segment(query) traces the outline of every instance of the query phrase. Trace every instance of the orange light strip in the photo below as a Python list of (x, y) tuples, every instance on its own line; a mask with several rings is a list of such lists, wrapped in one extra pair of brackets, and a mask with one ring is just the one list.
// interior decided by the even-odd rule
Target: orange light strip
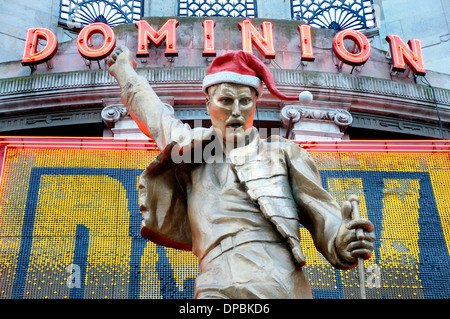
[(8, 147), (6, 144), (4, 147), (3, 156), (3, 158), (1, 162), (0, 171), (0, 191), (1, 193), (3, 182), (3, 177), (5, 169), (6, 160)]
[(0, 146), (3, 144), (10, 147), (26, 149), (94, 149), (129, 150), (145, 150), (149, 151), (158, 150), (156, 143), (152, 140), (127, 139), (121, 140), (111, 138), (75, 137), (63, 137), (59, 138), (47, 137), (4, 137), (0, 136)]
[(132, 144), (128, 143), (114, 144), (108, 143), (104, 144), (98, 143), (92, 143), (90, 144), (83, 142), (63, 143), (63, 142), (55, 144), (55, 142), (36, 142), (32, 143), (27, 142), (23, 143), (12, 143), (5, 145), (10, 148), (25, 149), (47, 149), (51, 150), (66, 149), (82, 150), (80, 149), (105, 150), (117, 150), (130, 151), (134, 150), (149, 151), (156, 151), (160, 149), (154, 144), (148, 143)]
[[(335, 141), (306, 141), (292, 140), (299, 146), (312, 152), (347, 152), (372, 153), (376, 152), (381, 153), (450, 153), (450, 140), (369, 140)], [(128, 139), (120, 140), (112, 138), (78, 137), (22, 137), (0, 136), (0, 147), (3, 145), (11, 148), (34, 149), (87, 149), (110, 150), (127, 150), (158, 151), (159, 149), (153, 140)]]
[(450, 140), (425, 139), (417, 140), (406, 139), (390, 140), (360, 140), (354, 139), (356, 140), (316, 140), (312, 141), (300, 140), (291, 140), (297, 142), (301, 142), (311, 144), (345, 144), (345, 143), (349, 144), (364, 143), (377, 144), (384, 143), (382, 144), (390, 143), (388, 144), (395, 143), (407, 143), (422, 144), (439, 143), (443, 143), (445, 144), (450, 143)]
[(31, 149), (61, 150), (59, 149), (70, 150), (107, 150), (130, 151), (155, 151), (159, 149), (151, 147), (147, 147), (141, 146), (143, 147), (121, 146), (105, 146), (91, 145), (93, 146), (85, 145), (76, 146), (74, 145), (58, 145), (58, 147), (51, 147), (47, 144), (36, 144), (32, 145), (9, 145), (9, 148)]
[(382, 153), (434, 153), (438, 152), (442, 153), (446, 153), (450, 152), (450, 141), (444, 140), (387, 140), (383, 141), (354, 140), (350, 141), (333, 141), (335, 142), (325, 141), (312, 142), (304, 141), (295, 141), (299, 146), (314, 152), (364, 152), (371, 153), (375, 152)]
[(374, 149), (366, 148), (368, 149), (362, 148), (354, 149), (338, 148), (334, 149), (326, 148), (316, 148), (312, 149), (308, 148), (303, 145), (298, 145), (301, 147), (306, 149), (310, 152), (318, 152), (323, 153), (327, 152), (344, 153), (397, 153), (450, 153), (450, 150), (429, 150), (421, 149), (423, 150), (413, 149)]

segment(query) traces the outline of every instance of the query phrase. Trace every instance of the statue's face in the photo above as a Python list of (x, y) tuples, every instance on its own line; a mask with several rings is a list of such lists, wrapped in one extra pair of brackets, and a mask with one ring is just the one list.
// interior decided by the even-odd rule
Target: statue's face
[(210, 115), (212, 124), (218, 134), (222, 136), (224, 140), (231, 142), (236, 142), (243, 141), (245, 136), (250, 133), (253, 125), (253, 118), (255, 110), (257, 97), (255, 90), (251, 87), (237, 84), (227, 83), (222, 83), (217, 85), (213, 86), (208, 89), (208, 95), (206, 105)]

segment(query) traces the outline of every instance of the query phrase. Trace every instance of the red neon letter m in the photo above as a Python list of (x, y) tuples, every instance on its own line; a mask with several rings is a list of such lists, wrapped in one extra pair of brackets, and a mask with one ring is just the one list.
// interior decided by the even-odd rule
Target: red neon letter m
[(165, 56), (178, 56), (176, 44), (176, 28), (178, 25), (178, 21), (174, 19), (169, 19), (157, 32), (147, 21), (143, 20), (139, 21), (135, 24), (138, 29), (138, 44), (137, 57), (149, 57), (148, 48), (148, 40), (157, 47), (162, 43), (165, 38), (166, 42), (166, 47)]
[(255, 44), (264, 57), (268, 59), (275, 59), (275, 54), (273, 36), (273, 24), (270, 22), (263, 22), (261, 26), (263, 31), (263, 35), (262, 36), (249, 19), (245, 19), (242, 23), (238, 23), (242, 33), (242, 47), (244, 52), (253, 53), (252, 44)]
[(420, 76), (424, 76), (426, 73), (424, 66), (420, 40), (414, 39), (408, 41), (408, 46), (404, 43), (400, 37), (396, 35), (386, 36), (386, 39), (390, 46), (393, 63), (393, 70), (403, 72), (406, 68), (406, 64), (411, 68), (416, 75)]

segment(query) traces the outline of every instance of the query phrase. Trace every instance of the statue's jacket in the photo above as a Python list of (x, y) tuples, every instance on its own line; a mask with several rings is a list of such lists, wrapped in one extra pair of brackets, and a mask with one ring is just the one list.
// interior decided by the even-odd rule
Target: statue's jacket
[[(303, 149), (294, 143), (278, 136), (271, 136), (265, 141), (261, 140), (256, 132), (253, 145), (233, 150), (227, 158), (231, 162), (231, 166), (240, 182), (244, 185), (250, 200), (259, 204), (262, 214), (273, 223), (276, 229), (288, 243), (295, 261), (300, 266), (305, 265), (305, 259), (300, 243), (299, 223), (309, 230), (318, 249), (334, 266), (341, 267), (334, 246), (334, 238), (341, 221), (339, 206), (329, 193), (322, 188), (317, 168), (311, 156)], [(192, 235), (187, 211), (186, 182), (192, 169), (201, 164), (195, 158), (197, 152), (203, 156), (205, 149), (217, 140), (209, 138), (214, 135), (211, 130), (202, 130), (202, 140), (192, 139), (188, 146), (182, 147), (176, 142), (167, 145), (140, 176), (140, 208), (144, 218), (141, 228), (142, 236), (156, 243), (169, 247), (186, 250), (192, 250)]]
[[(318, 251), (336, 268), (347, 268), (349, 265), (340, 259), (336, 252), (335, 239), (341, 220), (340, 208), (337, 202), (322, 186), (317, 166), (308, 152), (294, 143), (279, 136), (273, 136), (265, 140), (260, 139), (257, 130), (253, 128), (254, 137), (248, 146), (232, 150), (226, 157), (239, 180), (244, 186), (250, 199), (259, 204), (262, 214), (270, 220), (289, 246), (296, 263), (300, 268), (306, 262), (300, 243), (300, 224), (309, 231)], [(215, 140), (215, 129), (196, 128), (192, 129), (174, 118), (171, 105), (163, 104), (158, 108), (144, 109), (147, 93), (141, 86), (149, 85), (144, 80), (122, 91), (122, 100), (140, 128), (155, 140), (161, 151), (158, 155), (141, 174), (139, 183), (140, 193), (140, 208), (143, 218), (140, 235), (160, 245), (188, 251), (192, 250), (192, 233), (187, 208), (186, 184), (192, 169), (210, 159), (202, 157)]]

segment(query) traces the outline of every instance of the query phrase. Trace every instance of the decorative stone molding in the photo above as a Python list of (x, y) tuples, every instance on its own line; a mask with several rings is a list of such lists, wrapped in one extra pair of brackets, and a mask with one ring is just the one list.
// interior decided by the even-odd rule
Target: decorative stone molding
[(113, 104), (105, 107), (103, 109), (101, 113), (101, 116), (108, 128), (112, 128), (117, 121), (118, 121), (123, 117), (128, 116), (128, 112), (126, 108), (121, 104)]
[(352, 124), (353, 120), (353, 118), (349, 111), (343, 110), (334, 110), (332, 111), (327, 112), (328, 117), (333, 119), (336, 125), (338, 125), (341, 129), (341, 131), (345, 131), (346, 128)]
[(286, 127), (292, 119), (292, 123), (296, 123), (303, 119), (310, 120), (327, 121), (331, 121), (340, 128), (340, 131), (345, 131), (346, 128), (351, 125), (353, 121), (353, 117), (347, 110), (343, 109), (325, 109), (321, 107), (306, 106), (292, 105), (287, 105), (281, 110), (281, 114), (283, 125)]
[(319, 106), (286, 105), (281, 111), (281, 116), (283, 124), (287, 131), (287, 136), (296, 139), (332, 139), (334, 140), (342, 138), (347, 127), (351, 125), (353, 121), (352, 115), (347, 110), (340, 108), (326, 108)]
[(442, 132), (438, 124), (414, 121), (385, 116), (376, 115), (353, 112), (353, 120), (352, 127), (399, 133), (436, 138), (440, 139), (443, 135), (445, 139), (450, 139), (450, 129), (444, 126)]

